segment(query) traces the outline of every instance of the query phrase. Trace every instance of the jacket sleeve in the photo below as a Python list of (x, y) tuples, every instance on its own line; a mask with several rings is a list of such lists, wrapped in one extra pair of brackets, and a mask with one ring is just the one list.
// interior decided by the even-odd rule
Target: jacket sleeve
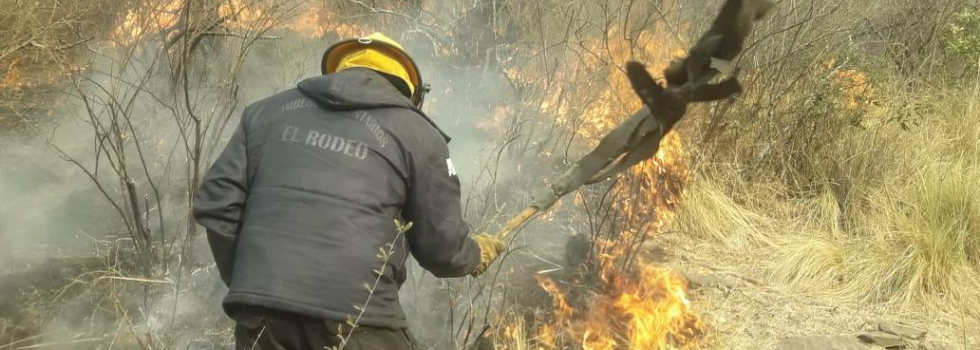
[(440, 139), (428, 145), (429, 150), (420, 154), (411, 154), (410, 177), (407, 201), (402, 213), (403, 219), (413, 223), (413, 227), (406, 235), (410, 250), (421, 266), (437, 277), (462, 277), (474, 271), (480, 260), (480, 249), (469, 236), (469, 229), (463, 219), (460, 198), (460, 182), (454, 171), (450, 172), (449, 152), (447, 144)]
[(237, 234), (241, 226), (242, 216), (247, 196), (247, 164), (245, 123), (244, 118), (221, 154), (208, 171), (195, 193), (193, 204), (193, 214), (196, 221), (206, 229), (208, 241), (221, 277), (225, 285), (230, 285), (235, 256)]

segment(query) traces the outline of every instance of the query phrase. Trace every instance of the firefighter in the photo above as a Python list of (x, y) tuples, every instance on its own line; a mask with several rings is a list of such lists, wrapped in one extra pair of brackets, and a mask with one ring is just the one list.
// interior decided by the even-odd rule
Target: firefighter
[[(205, 229), (220, 277), (230, 290), (222, 303), (225, 311), (235, 322), (236, 349), (328, 349), (341, 345), (341, 338), (346, 336), (345, 349), (412, 349), (406, 317), (399, 302), (398, 290), (406, 278), (406, 260), (410, 252), (422, 267), (441, 279), (482, 274), (504, 249), (504, 241), (487, 233), (471, 236), (461, 214), (460, 184), (448, 152), (449, 139), (420, 109), (426, 89), (417, 66), (398, 43), (378, 32), (367, 37), (339, 42), (328, 49), (321, 60), (322, 75), (301, 81), (295, 88), (274, 95), (245, 108), (237, 130), (205, 176), (194, 196), (193, 216)], [(410, 222), (413, 228), (402, 234), (396, 229), (395, 218)], [(378, 254), (391, 244), (391, 254)], [(356, 328), (345, 322), (357, 318)]]

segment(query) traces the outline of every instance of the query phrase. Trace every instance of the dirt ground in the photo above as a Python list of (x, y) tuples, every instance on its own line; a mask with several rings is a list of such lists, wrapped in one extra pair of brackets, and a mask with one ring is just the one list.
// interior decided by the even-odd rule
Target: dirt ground
[(781, 340), (792, 337), (817, 336), (856, 336), (862, 332), (875, 330), (880, 322), (893, 322), (902, 323), (927, 332), (924, 339), (910, 342), (909, 349), (935, 350), (980, 349), (980, 340), (975, 330), (980, 329), (980, 322), (961, 313), (932, 311), (931, 317), (924, 311), (900, 311), (893, 307), (837, 298), (832, 296), (801, 293), (790, 288), (770, 285), (763, 279), (762, 267), (768, 263), (769, 258), (749, 251), (732, 251), (718, 245), (694, 241), (679, 233), (668, 233), (647, 244), (650, 250), (667, 251), (666, 265), (686, 274), (711, 277), (703, 286), (692, 280), (689, 296), (695, 309), (708, 325), (709, 330), (701, 345), (708, 349), (773, 349)]

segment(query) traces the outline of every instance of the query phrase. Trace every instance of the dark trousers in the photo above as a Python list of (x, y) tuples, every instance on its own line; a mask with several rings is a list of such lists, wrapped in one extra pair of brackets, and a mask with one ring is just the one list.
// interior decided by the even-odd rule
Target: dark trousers
[[(342, 335), (347, 337), (351, 328), (340, 322), (328, 321), (292, 314), (268, 310), (254, 309), (235, 310), (233, 317), (236, 321), (235, 334), (235, 350), (327, 350), (340, 349), (341, 340), (337, 330), (342, 328)], [(406, 329), (390, 329), (359, 326), (350, 336), (343, 349), (348, 350), (412, 350), (413, 346)]]

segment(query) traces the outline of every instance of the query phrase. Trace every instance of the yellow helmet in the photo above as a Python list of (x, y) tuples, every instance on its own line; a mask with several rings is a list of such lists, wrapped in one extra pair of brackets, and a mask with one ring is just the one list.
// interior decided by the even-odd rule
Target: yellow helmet
[(420, 108), (423, 97), (428, 88), (422, 81), (418, 67), (400, 44), (381, 33), (374, 33), (368, 36), (356, 39), (350, 39), (339, 42), (327, 49), (322, 58), (321, 71), (325, 75), (349, 68), (358, 67), (368, 68), (400, 78), (407, 84), (412, 102)]

